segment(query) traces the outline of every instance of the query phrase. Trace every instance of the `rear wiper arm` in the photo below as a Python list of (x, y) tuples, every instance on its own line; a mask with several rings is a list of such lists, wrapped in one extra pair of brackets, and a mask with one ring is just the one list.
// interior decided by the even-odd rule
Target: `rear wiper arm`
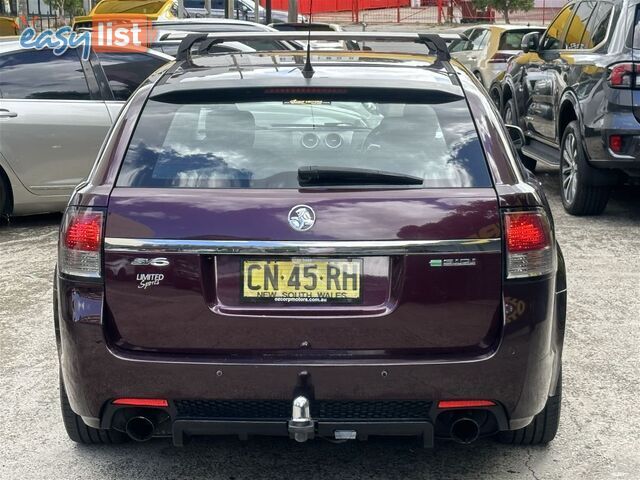
[(300, 186), (331, 186), (354, 185), (423, 185), (423, 178), (414, 176), (377, 170), (356, 168), (308, 166), (298, 168), (298, 180)]

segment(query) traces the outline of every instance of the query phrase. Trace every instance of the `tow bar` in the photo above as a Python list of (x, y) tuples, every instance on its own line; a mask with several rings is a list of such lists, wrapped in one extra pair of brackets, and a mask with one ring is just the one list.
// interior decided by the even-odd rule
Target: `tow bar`
[(293, 400), (292, 407), (292, 418), (289, 420), (288, 425), (289, 436), (296, 441), (302, 443), (314, 438), (315, 434), (315, 427), (314, 422), (311, 418), (310, 413), (310, 404), (308, 399), (303, 396), (298, 396)]

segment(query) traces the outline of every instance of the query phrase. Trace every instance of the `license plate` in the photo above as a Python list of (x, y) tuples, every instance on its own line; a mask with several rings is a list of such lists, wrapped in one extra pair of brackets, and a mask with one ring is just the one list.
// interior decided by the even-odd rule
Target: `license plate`
[(256, 260), (248, 259), (242, 260), (242, 281), (241, 300), (249, 302), (296, 303), (359, 303), (361, 298), (362, 259), (316, 259), (297, 258), (293, 259)]

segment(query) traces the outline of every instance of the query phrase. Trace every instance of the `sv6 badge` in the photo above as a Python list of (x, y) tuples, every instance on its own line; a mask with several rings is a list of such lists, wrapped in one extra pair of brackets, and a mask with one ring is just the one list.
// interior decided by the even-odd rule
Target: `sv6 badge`
[(136, 258), (132, 260), (131, 265), (136, 266), (147, 266), (164, 267), (169, 265), (170, 263), (168, 259), (164, 257), (159, 257), (157, 258)]

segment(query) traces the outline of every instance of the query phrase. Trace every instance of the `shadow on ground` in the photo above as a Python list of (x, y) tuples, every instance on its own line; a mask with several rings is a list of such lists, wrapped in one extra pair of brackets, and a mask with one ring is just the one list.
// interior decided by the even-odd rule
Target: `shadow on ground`
[[(103, 448), (76, 447), (78, 460), (98, 464), (112, 464), (114, 478), (130, 476), (127, 459), (147, 459), (136, 470), (136, 478), (141, 480), (163, 478), (243, 478), (252, 479), (285, 478), (365, 479), (376, 478), (421, 479), (510, 477), (523, 478), (531, 475), (528, 465), (529, 454), (526, 448), (499, 445), (490, 440), (481, 440), (469, 447), (448, 442), (440, 444), (434, 449), (424, 450), (415, 439), (373, 439), (367, 442), (352, 442), (336, 446), (321, 438), (301, 445), (287, 439), (272, 439), (256, 438), (244, 443), (232, 438), (197, 438), (184, 448), (175, 448), (166, 440), (157, 439), (145, 444), (133, 444)], [(520, 464), (518, 468), (508, 467), (502, 462), (506, 454), (510, 463)], [(545, 448), (537, 448), (539, 454), (544, 454)], [(522, 457), (514, 462), (514, 456)], [(114, 457), (121, 457), (115, 463)]]

